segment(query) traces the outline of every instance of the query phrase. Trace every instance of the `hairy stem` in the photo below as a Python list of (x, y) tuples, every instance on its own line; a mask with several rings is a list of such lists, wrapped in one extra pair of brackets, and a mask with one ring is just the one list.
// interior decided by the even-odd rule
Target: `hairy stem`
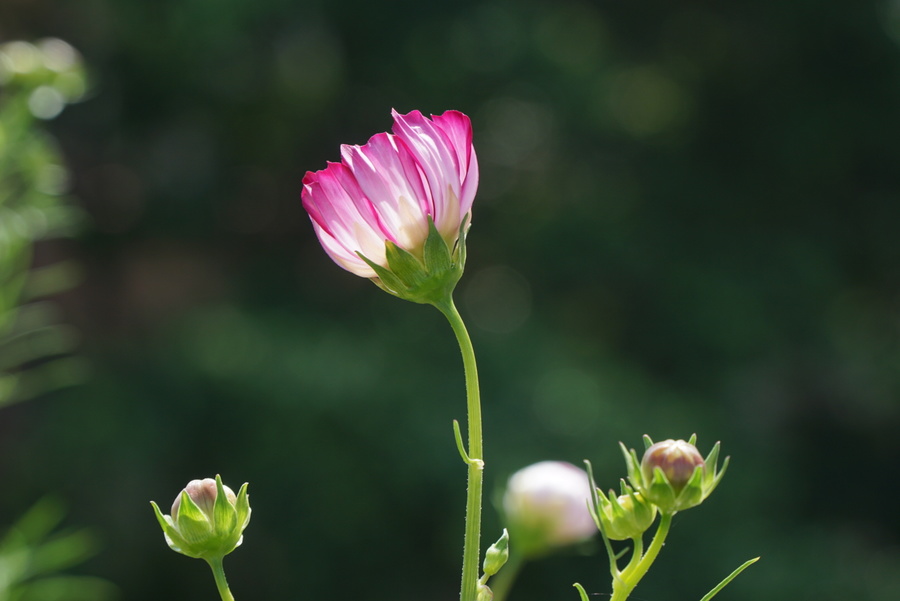
[(480, 540), (483, 480), (483, 450), (480, 394), (474, 349), (465, 326), (451, 298), (435, 304), (448, 320), (457, 338), (462, 356), (464, 366), (467, 395), (468, 427), (468, 478), (466, 512), (466, 520), (460, 601), (474, 601), (477, 592), (480, 552)]

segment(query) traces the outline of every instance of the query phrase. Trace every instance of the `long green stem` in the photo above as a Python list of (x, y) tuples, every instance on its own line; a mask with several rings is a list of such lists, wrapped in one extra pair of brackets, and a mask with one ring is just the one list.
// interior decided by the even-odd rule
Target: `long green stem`
[[(670, 527), (673, 514), (663, 513), (657, 530), (645, 554), (640, 555), (640, 549), (636, 547), (634, 551), (634, 555), (627, 567), (613, 580), (613, 593), (610, 601), (625, 601), (649, 569), (659, 553), (664, 543)], [(634, 562), (635, 557), (640, 557), (640, 561)]]
[(218, 591), (223, 601), (234, 601), (234, 597), (231, 593), (226, 580), (224, 571), (222, 558), (216, 558), (207, 560), (213, 572)]
[(464, 366), (467, 395), (468, 425), (468, 478), (465, 531), (461, 588), (460, 601), (475, 601), (479, 569), (481, 519), (484, 463), (483, 458), (482, 423), (479, 387), (474, 349), (464, 324), (451, 298), (435, 305), (447, 318), (457, 338), (462, 356)]

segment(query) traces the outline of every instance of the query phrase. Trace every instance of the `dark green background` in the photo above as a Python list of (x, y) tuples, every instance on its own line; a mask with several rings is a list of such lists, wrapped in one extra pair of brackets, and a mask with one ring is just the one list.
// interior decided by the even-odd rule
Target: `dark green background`
[[(0, 433), (0, 506), (5, 524), (46, 492), (58, 493), (70, 503), (70, 523), (94, 526), (104, 551), (81, 570), (119, 583), (124, 600), (216, 598), (206, 567), (168, 551), (150, 509), (150, 498), (166, 506), (188, 479), (220, 473), (234, 487), (249, 480), (254, 514), (243, 546), (225, 562), (237, 599), (441, 601), (456, 598), (461, 550), (465, 472), (452, 441), (451, 419), (465, 417), (461, 363), (451, 332), (436, 310), (399, 301), (333, 265), (320, 248), (298, 200), (302, 176), (338, 158), (339, 143), (359, 143), (391, 126), (389, 111), (459, 109), (472, 117), (482, 176), (469, 243), (469, 265), (456, 295), (478, 351), (484, 391), (488, 491), (525, 464), (544, 459), (591, 460), (605, 488), (625, 473), (616, 443), (639, 446), (644, 432), (656, 438), (698, 436), (702, 452), (718, 439), (734, 461), (721, 487), (702, 507), (677, 515), (669, 543), (636, 596), (645, 601), (694, 601), (745, 558), (763, 558), (719, 597), (724, 600), (885, 600), (900, 598), (900, 526), (897, 505), (900, 356), (900, 2), (856, 0), (458, 2), (229, 0), (2, 0), (0, 39), (64, 38), (84, 53), (94, 93), (50, 124), (73, 170), (74, 193), (93, 220), (83, 235), (42, 252), (79, 259), (85, 279), (58, 301), (83, 335), (81, 353), (93, 367), (86, 384), (4, 410)], [(552, 558), (527, 568), (511, 601), (574, 600), (576, 579), (600, 599), (610, 590), (602, 549)], [(487, 499), (486, 537), (492, 540), (501, 526)]]

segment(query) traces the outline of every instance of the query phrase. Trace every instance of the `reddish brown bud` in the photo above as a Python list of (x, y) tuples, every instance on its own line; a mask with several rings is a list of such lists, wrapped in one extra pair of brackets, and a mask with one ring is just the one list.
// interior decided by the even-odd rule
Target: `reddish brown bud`
[(682, 490), (691, 478), (697, 466), (705, 467), (704, 459), (695, 446), (683, 440), (674, 440), (670, 439), (653, 444), (647, 449), (641, 462), (641, 468), (644, 481), (649, 484), (653, 481), (655, 468), (660, 468), (676, 494)]

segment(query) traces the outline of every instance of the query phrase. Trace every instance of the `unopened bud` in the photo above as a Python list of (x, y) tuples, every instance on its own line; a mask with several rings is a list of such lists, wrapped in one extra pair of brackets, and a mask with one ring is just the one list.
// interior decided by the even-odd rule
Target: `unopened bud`
[[(211, 478), (206, 478), (201, 480), (197, 479), (190, 481), (183, 490), (204, 514), (208, 516), (213, 515), (214, 505), (218, 494), (216, 480)], [(178, 510), (181, 504), (182, 496), (180, 493), (173, 503), (171, 510), (172, 519), (177, 521)], [(236, 496), (231, 488), (223, 484), (223, 490), (226, 498), (232, 506), (236, 501)]]
[(608, 498), (601, 490), (597, 489), (599, 508), (598, 515), (599, 525), (606, 536), (612, 540), (626, 540), (638, 537), (644, 533), (652, 524), (656, 516), (657, 507), (646, 501), (641, 495), (622, 482), (622, 494), (618, 496), (610, 489)]
[(655, 469), (660, 469), (668, 482), (676, 493), (680, 492), (689, 481), (698, 467), (703, 470), (705, 466), (704, 459), (695, 446), (683, 440), (675, 440), (670, 439), (653, 444), (647, 449), (642, 459), (641, 466), (644, 482), (653, 482)]
[(503, 508), (517, 553), (525, 557), (535, 557), (557, 548), (587, 540), (596, 533), (596, 527), (588, 509), (588, 503), (591, 497), (591, 490), (586, 473), (568, 462), (545, 461), (527, 467), (515, 473), (509, 480), (503, 499)]
[(705, 460), (695, 446), (696, 436), (692, 436), (689, 441), (671, 439), (656, 443), (645, 436), (646, 450), (642, 460), (638, 462), (636, 453), (621, 445), (628, 469), (628, 477), (635, 490), (640, 493), (645, 500), (657, 506), (662, 513), (669, 514), (698, 505), (713, 491), (720, 481), (728, 464), (727, 457), (719, 471), (717, 466), (719, 451), (719, 442), (715, 445)]
[(237, 495), (217, 477), (213, 479), (192, 480), (182, 491), (174, 501), (170, 515), (163, 515), (155, 502), (151, 503), (169, 546), (174, 550), (190, 557), (207, 559), (222, 558), (242, 543), (242, 534), (250, 519), (250, 510), (246, 482)]
[(492, 576), (498, 573), (501, 568), (505, 565), (509, 557), (509, 535), (505, 528), (499, 540), (489, 547), (485, 554), (485, 559), (483, 565), (483, 571), (486, 576)]
[(493, 601), (493, 592), (487, 585), (478, 583), (477, 587), (476, 596), (476, 601)]

